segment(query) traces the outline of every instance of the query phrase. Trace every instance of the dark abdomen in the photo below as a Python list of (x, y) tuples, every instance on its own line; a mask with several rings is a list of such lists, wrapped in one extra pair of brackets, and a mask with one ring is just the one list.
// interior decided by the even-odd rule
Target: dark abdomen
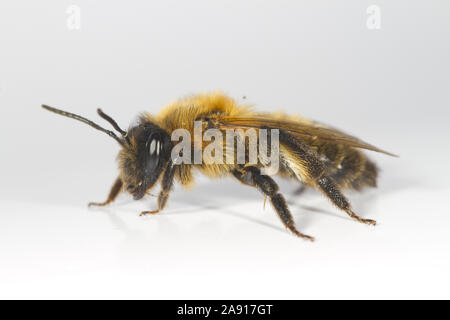
[(339, 185), (344, 188), (359, 190), (365, 187), (376, 187), (377, 183), (378, 170), (375, 164), (367, 158), (365, 154), (359, 150), (346, 146), (327, 142), (315, 141), (310, 141), (309, 144), (318, 154), (325, 165), (327, 174)]

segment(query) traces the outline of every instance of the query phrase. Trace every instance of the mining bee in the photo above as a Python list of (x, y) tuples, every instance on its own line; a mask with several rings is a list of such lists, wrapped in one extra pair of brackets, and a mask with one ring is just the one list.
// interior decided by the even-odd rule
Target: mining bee
[[(235, 100), (220, 92), (215, 93), (192, 95), (169, 104), (156, 117), (146, 113), (140, 115), (138, 122), (125, 131), (109, 116), (98, 109), (98, 114), (112, 125), (120, 136), (81, 116), (44, 105), (42, 107), (57, 114), (81, 121), (107, 134), (118, 142), (121, 147), (118, 158), (120, 171), (105, 202), (99, 203), (90, 203), (89, 206), (105, 206), (113, 202), (120, 192), (125, 191), (131, 194), (135, 200), (141, 200), (159, 181), (162, 187), (158, 197), (156, 210), (142, 212), (143, 215), (157, 213), (165, 208), (175, 180), (186, 187), (193, 183), (193, 171), (196, 170), (211, 178), (231, 176), (241, 183), (258, 189), (269, 200), (286, 228), (299, 237), (309, 240), (313, 238), (298, 231), (285, 199), (272, 177), (264, 172), (267, 162), (260, 160), (250, 163), (246, 157), (244, 162), (211, 163), (204, 159), (198, 163), (178, 163), (173, 156), (173, 150), (179, 144), (171, 138), (176, 130), (182, 129), (195, 137), (196, 123), (200, 122), (202, 130), (214, 129), (224, 133), (230, 130), (277, 130), (279, 143), (277, 158), (279, 162), (278, 176), (294, 179), (303, 186), (316, 188), (336, 206), (347, 213), (353, 219), (364, 224), (375, 225), (376, 221), (362, 218), (353, 211), (347, 198), (342, 194), (341, 189), (360, 190), (365, 187), (376, 187), (378, 171), (376, 165), (365, 156), (359, 149), (365, 149), (396, 156), (328, 126), (298, 117), (293, 117), (280, 113), (265, 113), (257, 112), (247, 105), (240, 105)], [(192, 140), (186, 153), (194, 153), (206, 145), (205, 141), (198, 143)], [(236, 144), (230, 145), (228, 140), (222, 145), (226, 153), (236, 148)], [(244, 143), (246, 156), (248, 156), (249, 143)]]

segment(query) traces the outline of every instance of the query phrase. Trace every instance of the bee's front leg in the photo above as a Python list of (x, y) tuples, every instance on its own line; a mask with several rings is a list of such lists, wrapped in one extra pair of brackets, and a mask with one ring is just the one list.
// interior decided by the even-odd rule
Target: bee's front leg
[(122, 179), (119, 176), (114, 183), (112, 187), (108, 196), (107, 200), (101, 203), (90, 202), (88, 205), (89, 207), (94, 206), (98, 206), (100, 207), (105, 206), (109, 204), (114, 201), (122, 189), (123, 183)]
[(170, 192), (173, 187), (173, 185), (175, 169), (174, 165), (170, 162), (164, 173), (163, 178), (161, 184), (162, 188), (158, 196), (158, 208), (157, 210), (149, 211), (145, 211), (141, 212), (140, 216), (151, 214), (156, 214), (163, 210), (166, 206), (169, 195)]

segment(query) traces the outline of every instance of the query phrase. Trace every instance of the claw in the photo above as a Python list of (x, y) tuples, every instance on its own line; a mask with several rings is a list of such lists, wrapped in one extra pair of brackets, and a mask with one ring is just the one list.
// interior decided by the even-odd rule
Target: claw
[(297, 235), (297, 236), (308, 241), (313, 242), (315, 241), (315, 238), (311, 236), (306, 235), (299, 232), (295, 234)]
[(315, 238), (304, 234), (300, 232), (294, 228), (290, 227), (288, 227), (289, 230), (297, 236), (308, 241), (314, 242), (315, 240)]
[(350, 217), (359, 222), (365, 224), (369, 225), (376, 226), (377, 222), (374, 220), (368, 219), (364, 219), (359, 216), (351, 210), (348, 210), (347, 213), (348, 213)]
[(98, 203), (92, 202), (88, 203), (88, 207), (96, 206), (97, 207), (102, 207), (107, 205), (110, 203), (107, 201), (102, 203)]
[(140, 213), (140, 216), (143, 216), (151, 214), (152, 215), (159, 213), (160, 210), (155, 210), (153, 211), (144, 211)]
[(368, 219), (363, 219), (359, 222), (369, 225), (376, 226), (377, 224), (378, 223), (374, 220)]
[(307, 235), (302, 235), (301, 237), (306, 240), (312, 242), (316, 241), (315, 240), (315, 238)]

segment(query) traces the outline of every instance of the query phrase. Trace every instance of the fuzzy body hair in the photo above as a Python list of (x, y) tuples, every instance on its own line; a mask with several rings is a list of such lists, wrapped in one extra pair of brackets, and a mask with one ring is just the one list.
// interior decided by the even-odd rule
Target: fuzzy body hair
[[(142, 199), (160, 181), (161, 189), (157, 198), (158, 206), (156, 210), (142, 212), (143, 215), (157, 213), (165, 208), (175, 180), (185, 187), (193, 186), (194, 179), (194, 169), (211, 178), (231, 176), (243, 184), (256, 188), (269, 200), (285, 227), (298, 236), (308, 240), (314, 239), (298, 231), (285, 199), (279, 191), (279, 185), (267, 174), (266, 168), (271, 165), (268, 156), (259, 154), (254, 164), (250, 159), (251, 144), (245, 130), (250, 128), (255, 129), (257, 144), (270, 153), (270, 160), (278, 155), (279, 176), (296, 180), (308, 187), (315, 187), (338, 208), (347, 213), (349, 217), (361, 223), (375, 225), (376, 221), (362, 218), (353, 211), (349, 202), (340, 190), (344, 188), (358, 190), (364, 187), (376, 187), (378, 169), (360, 149), (370, 150), (394, 156), (394, 155), (338, 130), (300, 117), (294, 117), (281, 113), (264, 113), (253, 111), (250, 105), (242, 105), (233, 99), (220, 92), (192, 95), (169, 104), (155, 116), (145, 113), (140, 116), (137, 124), (125, 131), (120, 128), (116, 121), (99, 109), (97, 111), (100, 116), (111, 124), (120, 136), (79, 115), (44, 105), (43, 108), (60, 115), (80, 121), (108, 135), (118, 142), (122, 147), (118, 157), (120, 172), (111, 189), (106, 201), (99, 203), (89, 203), (95, 206), (105, 206), (112, 202), (120, 192), (126, 190), (136, 200)], [(188, 146), (191, 156), (202, 152), (202, 162), (193, 164), (175, 163), (171, 157), (177, 142), (172, 140), (172, 133), (178, 129), (184, 129), (190, 134), (191, 142)], [(215, 162), (207, 157), (216, 157), (214, 148), (214, 156), (202, 151), (212, 143), (197, 135), (196, 120), (201, 123), (202, 135), (208, 133), (207, 129), (218, 129), (222, 135), (214, 135), (214, 139), (225, 138), (222, 142), (224, 161)], [(265, 129), (278, 129), (279, 153), (272, 153), (272, 141), (258, 141)], [(237, 162), (237, 153), (243, 145), (245, 156), (244, 163)], [(227, 134), (231, 131), (235, 134), (237, 128), (237, 135), (230, 141)], [(234, 157), (230, 164), (230, 153)]]
[[(359, 190), (364, 187), (376, 187), (378, 169), (367, 157), (364, 153), (357, 149), (346, 145), (318, 140), (313, 137), (298, 137), (291, 134), (290, 139), (308, 145), (322, 162), (321, 168), (312, 173), (309, 163), (299, 154), (297, 150), (284, 141), (280, 141), (280, 176), (297, 179), (307, 186), (311, 185), (314, 180), (323, 173), (331, 176), (340, 187)], [(194, 95), (172, 102), (165, 107), (155, 116), (145, 113), (141, 117), (141, 122), (151, 122), (157, 124), (170, 135), (175, 130), (181, 128), (188, 130), (192, 137), (194, 137), (194, 121), (203, 120), (206, 124), (220, 122), (222, 118), (238, 116), (255, 117), (266, 114), (253, 111), (250, 105), (241, 105), (235, 100), (220, 92)], [(235, 165), (229, 164), (203, 164), (199, 165), (193, 164), (181, 164), (175, 174), (175, 179), (185, 187), (191, 187), (194, 182), (193, 170), (197, 170), (211, 178), (227, 176), (235, 169)], [(125, 159), (137, 157), (137, 143), (131, 139), (131, 148), (123, 149), (119, 157), (122, 168)], [(282, 113), (274, 113), (269, 116), (275, 119), (289, 119), (300, 124), (312, 124), (313, 122), (305, 118), (288, 116)], [(224, 155), (228, 152), (231, 147), (224, 142)], [(264, 167), (262, 163), (258, 162), (258, 167)], [(192, 141), (193, 148), (199, 147)], [(202, 147), (206, 147), (204, 141)], [(225, 130), (222, 131), (225, 137)]]

